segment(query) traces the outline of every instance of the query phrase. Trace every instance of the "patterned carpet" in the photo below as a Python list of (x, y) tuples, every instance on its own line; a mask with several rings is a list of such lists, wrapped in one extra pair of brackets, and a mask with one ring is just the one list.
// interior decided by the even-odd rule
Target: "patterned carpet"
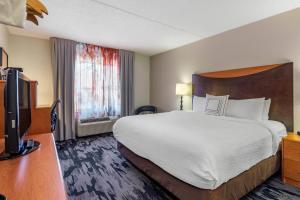
[[(79, 139), (75, 141), (68, 141), (57, 144), (58, 152), (65, 182), (67, 192), (70, 200), (158, 200), (173, 200), (175, 199), (162, 188), (144, 175), (129, 163), (117, 150), (117, 143), (111, 133), (103, 136), (96, 136)], [(300, 200), (300, 190), (289, 186), (282, 185), (278, 175), (271, 178), (265, 183), (247, 195), (241, 200)]]

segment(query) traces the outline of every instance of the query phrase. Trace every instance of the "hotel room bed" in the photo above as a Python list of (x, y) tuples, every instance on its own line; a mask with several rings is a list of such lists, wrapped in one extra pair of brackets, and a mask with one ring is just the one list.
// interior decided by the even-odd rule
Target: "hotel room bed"
[(207, 115), (197, 112), (171, 111), (152, 115), (132, 116), (122, 118), (116, 122), (113, 129), (115, 138), (129, 149), (138, 155), (151, 161), (170, 174), (187, 183), (196, 187), (206, 189), (215, 189), (225, 182), (251, 167), (261, 161), (276, 154), (282, 137), (286, 132), (284, 125), (274, 127), (272, 123), (259, 122), (257, 121), (228, 117)]
[[(216, 195), (209, 192), (218, 188), (219, 193), (223, 193), (230, 188), (244, 187), (243, 182), (249, 178), (248, 176), (241, 176), (241, 181), (235, 181), (231, 184), (224, 183), (261, 162), (261, 166), (252, 170), (251, 177), (256, 177), (259, 179), (248, 179), (254, 182), (261, 180), (261, 177), (274, 173), (279, 167), (278, 162), (279, 158), (277, 155), (279, 145), (282, 136), (286, 134), (286, 129), (281, 123), (273, 121), (263, 122), (227, 117), (212, 116), (194, 112), (173, 111), (154, 115), (134, 116), (123, 118), (118, 121), (114, 127), (114, 135), (120, 144), (120, 151), (130, 160), (147, 174), (157, 174), (158, 182), (167, 181), (164, 177), (176, 177), (176, 179), (184, 182), (192, 188), (202, 188), (201, 192), (195, 196), (203, 196), (202, 191), (208, 192), (211, 195)], [(241, 192), (232, 190), (235, 193), (227, 193), (229, 199), (233, 199), (234, 196), (241, 197), (235, 192)], [(159, 173), (153, 165), (163, 170), (166, 174)], [(189, 199), (184, 194), (180, 199)], [(174, 186), (170, 179), (169, 180), (169, 186)], [(147, 164), (147, 160), (153, 163), (152, 165)], [(222, 184), (226, 186), (218, 187)], [(176, 190), (171, 192), (176, 194)]]
[(117, 140), (120, 152), (138, 168), (180, 199), (187, 200), (228, 200), (240, 198), (262, 183), (280, 168), (280, 144), (281, 138), (286, 131), (285, 126), (289, 132), (293, 129), (293, 74), (292, 63), (225, 71), (209, 73), (193, 76), (194, 91), (192, 95), (202, 97), (207, 93), (215, 95), (229, 95), (234, 99), (241, 99), (265, 97), (272, 99), (272, 103), (269, 114), (271, 120), (281, 121), (284, 125), (273, 121), (260, 122), (256, 121), (226, 117), (217, 117), (191, 112), (171, 112), (154, 115), (124, 117), (114, 125), (114, 134)]

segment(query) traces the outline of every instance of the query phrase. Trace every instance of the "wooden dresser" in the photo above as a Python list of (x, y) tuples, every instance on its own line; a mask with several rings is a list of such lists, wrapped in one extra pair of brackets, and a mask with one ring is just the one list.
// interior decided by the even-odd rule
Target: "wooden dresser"
[[(26, 199), (31, 200), (66, 200), (67, 198), (65, 190), (64, 183), (54, 141), (53, 135), (50, 133), (45, 134), (40, 134), (28, 136), (30, 138), (38, 141), (42, 144), (39, 149), (25, 156), (12, 160), (0, 161), (0, 193), (5, 195), (10, 200), (22, 200)], [(0, 151), (2, 152), (4, 148), (4, 140), (0, 138)]]
[(282, 176), (283, 182), (294, 186), (300, 188), (300, 136), (293, 134), (290, 133), (289, 135), (283, 138), (282, 147)]

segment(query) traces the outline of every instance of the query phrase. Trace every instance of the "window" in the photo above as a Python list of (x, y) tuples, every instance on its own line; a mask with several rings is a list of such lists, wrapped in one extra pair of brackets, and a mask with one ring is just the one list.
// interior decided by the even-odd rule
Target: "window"
[(98, 46), (79, 43), (76, 47), (75, 76), (75, 117), (79, 119), (84, 119), (99, 118), (111, 116), (119, 116), (120, 114), (121, 97), (120, 80), (119, 50), (116, 49), (104, 48)]

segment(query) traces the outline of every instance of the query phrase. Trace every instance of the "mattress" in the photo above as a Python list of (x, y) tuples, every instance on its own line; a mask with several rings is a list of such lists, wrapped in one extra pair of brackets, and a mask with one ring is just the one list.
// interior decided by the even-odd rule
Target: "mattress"
[(264, 121), (260, 122), (235, 118), (211, 116), (199, 113), (191, 112), (173, 111), (153, 115), (133, 116), (121, 118), (116, 123), (113, 128), (114, 135), (117, 140), (133, 152), (141, 157), (149, 160), (168, 173), (186, 183), (199, 188), (212, 190), (236, 176), (249, 169), (256, 164), (261, 161), (276, 154), (281, 138), (284, 134), (282, 130), (277, 129), (279, 122), (270, 122)]

